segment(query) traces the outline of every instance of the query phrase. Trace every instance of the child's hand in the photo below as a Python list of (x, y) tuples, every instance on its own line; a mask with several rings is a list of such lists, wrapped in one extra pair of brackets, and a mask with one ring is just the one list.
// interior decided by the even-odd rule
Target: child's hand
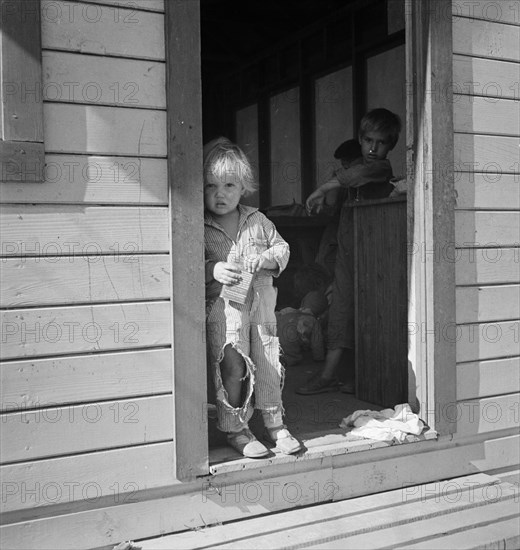
[(258, 255), (245, 258), (244, 263), (245, 270), (251, 273), (259, 272), (261, 269), (265, 269), (270, 270), (275, 269), (279, 266), (275, 261), (271, 260), (266, 257), (262, 255)]
[(315, 213), (319, 213), (323, 207), (326, 195), (319, 187), (308, 197), (305, 204), (308, 213), (310, 214)]
[(406, 194), (407, 192), (407, 179), (404, 177), (397, 177), (391, 179), (390, 182), (394, 187), (390, 195), (390, 197), (398, 196), (402, 194)]
[(242, 279), (240, 275), (241, 271), (235, 264), (224, 262), (217, 262), (214, 267), (213, 274), (214, 279), (220, 283), (226, 285), (231, 285), (238, 284)]

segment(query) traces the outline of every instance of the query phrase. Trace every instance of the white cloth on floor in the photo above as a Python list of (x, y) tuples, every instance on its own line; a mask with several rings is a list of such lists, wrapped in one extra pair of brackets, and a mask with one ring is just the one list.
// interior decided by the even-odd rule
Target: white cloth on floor
[(420, 435), (424, 427), (423, 423), (419, 418), (417, 414), (413, 413), (408, 403), (396, 405), (394, 409), (385, 409), (380, 411), (364, 410), (360, 410), (356, 411), (341, 421), (340, 427), (348, 429), (353, 428), (349, 433), (357, 436), (380, 441), (391, 441), (395, 440), (399, 443), (403, 442), (408, 434)]

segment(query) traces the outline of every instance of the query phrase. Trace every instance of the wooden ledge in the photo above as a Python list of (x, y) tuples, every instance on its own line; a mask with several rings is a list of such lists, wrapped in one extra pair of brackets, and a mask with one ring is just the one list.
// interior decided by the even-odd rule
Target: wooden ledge
[(295, 455), (285, 455), (271, 448), (271, 454), (264, 458), (254, 459), (239, 457), (237, 453), (227, 446), (210, 450), (210, 474), (216, 475), (239, 471), (259, 469), (272, 465), (279, 465), (291, 463), (301, 463), (341, 455), (390, 447), (397, 447), (408, 444), (437, 439), (437, 433), (433, 430), (428, 428), (419, 436), (409, 435), (403, 443), (385, 442), (356, 437), (341, 429), (330, 430), (326, 432), (317, 432), (306, 434), (299, 438), (304, 446), (304, 450)]

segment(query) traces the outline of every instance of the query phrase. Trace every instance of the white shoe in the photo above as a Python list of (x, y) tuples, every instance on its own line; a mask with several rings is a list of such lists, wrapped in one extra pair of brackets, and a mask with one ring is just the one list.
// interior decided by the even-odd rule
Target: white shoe
[(263, 457), (269, 454), (269, 450), (259, 441), (256, 438), (249, 428), (245, 428), (238, 432), (231, 432), (227, 434), (227, 438), (228, 444), (245, 457), (252, 458), (258, 458)]
[(297, 452), (301, 449), (301, 445), (297, 439), (293, 437), (284, 425), (273, 428), (266, 428), (265, 433), (265, 438), (275, 444), (276, 448), (285, 454), (292, 454)]

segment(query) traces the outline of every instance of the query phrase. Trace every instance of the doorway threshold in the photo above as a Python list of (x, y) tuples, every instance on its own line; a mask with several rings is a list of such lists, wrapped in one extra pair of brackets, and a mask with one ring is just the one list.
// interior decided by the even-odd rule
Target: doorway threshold
[[(437, 433), (427, 426), (419, 436), (408, 435), (403, 443), (373, 440), (353, 435), (350, 431), (340, 426), (341, 421), (349, 415), (359, 410), (370, 410), (379, 411), (385, 407), (358, 399), (355, 395), (343, 393), (339, 391), (314, 395), (299, 395), (295, 390), (309, 378), (319, 372), (323, 365), (307, 357), (299, 366), (286, 368), (283, 392), (283, 402), (285, 410), (284, 421), (293, 436), (302, 443), (302, 450), (294, 455), (286, 455), (274, 449), (272, 445), (262, 440), (270, 450), (270, 454), (265, 457), (256, 459), (244, 458), (227, 445), (225, 434), (217, 430), (214, 413), (208, 417), (209, 439), (209, 453), (210, 475), (263, 468), (272, 464), (280, 465), (292, 463), (302, 463), (334, 456), (395, 446), (422, 441), (436, 439)], [(259, 440), (264, 430), (260, 412), (256, 410), (248, 425)]]
[(324, 458), (383, 448), (437, 439), (436, 431), (427, 427), (420, 436), (408, 435), (402, 443), (373, 440), (354, 436), (343, 429), (316, 432), (302, 435), (299, 439), (302, 444), (302, 450), (294, 455), (286, 455), (273, 448), (270, 448), (270, 455), (258, 459), (254, 459), (242, 457), (230, 447), (226, 445), (211, 449), (209, 454), (210, 474), (215, 475), (239, 471), (260, 469), (272, 465), (279, 465), (293, 463), (299, 463), (316, 460), (320, 460)]

